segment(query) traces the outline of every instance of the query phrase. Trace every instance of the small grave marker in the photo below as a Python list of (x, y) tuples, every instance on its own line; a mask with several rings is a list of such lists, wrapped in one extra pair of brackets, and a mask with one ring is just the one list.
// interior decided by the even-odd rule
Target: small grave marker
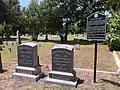
[(20, 33), (19, 35), (19, 31), (18, 29), (16, 33), (17, 35), (16, 40), (16, 44), (19, 45), (21, 44)]

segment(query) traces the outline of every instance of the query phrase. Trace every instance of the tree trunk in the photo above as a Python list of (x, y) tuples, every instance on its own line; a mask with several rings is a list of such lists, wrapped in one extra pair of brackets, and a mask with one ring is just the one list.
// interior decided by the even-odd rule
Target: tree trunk
[(67, 19), (66, 25), (65, 36), (65, 41), (67, 41), (68, 29), (68, 21)]
[(0, 38), (0, 44), (3, 44), (3, 41), (1, 37)]
[(45, 39), (47, 42), (48, 39), (48, 35), (46, 31)]
[(33, 34), (32, 37), (32, 41), (37, 41), (38, 35), (37, 34)]
[(2, 30), (2, 41), (4, 41), (3, 29)]
[(61, 43), (63, 43), (64, 39), (63, 35), (60, 35)]

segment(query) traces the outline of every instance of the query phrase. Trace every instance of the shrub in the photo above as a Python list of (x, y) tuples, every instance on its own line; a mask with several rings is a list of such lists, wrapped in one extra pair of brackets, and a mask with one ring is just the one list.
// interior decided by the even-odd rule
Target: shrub
[(112, 16), (113, 14), (112, 20), (111, 18), (108, 22), (108, 28), (107, 39), (107, 43), (109, 47), (110, 51), (117, 50), (118, 51), (119, 50), (120, 52), (120, 11), (116, 11), (118, 12), (113, 12)]
[(108, 35), (107, 39), (107, 43), (110, 50), (111, 51), (115, 50), (118, 51), (120, 50), (120, 36), (113, 35), (115, 36), (111, 35)]

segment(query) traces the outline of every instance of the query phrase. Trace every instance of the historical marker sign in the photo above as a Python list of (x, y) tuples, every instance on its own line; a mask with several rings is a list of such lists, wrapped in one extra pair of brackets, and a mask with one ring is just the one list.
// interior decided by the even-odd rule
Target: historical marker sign
[(88, 40), (99, 41), (105, 41), (106, 35), (106, 16), (97, 12), (98, 13), (93, 13), (93, 14), (87, 17), (87, 38)]

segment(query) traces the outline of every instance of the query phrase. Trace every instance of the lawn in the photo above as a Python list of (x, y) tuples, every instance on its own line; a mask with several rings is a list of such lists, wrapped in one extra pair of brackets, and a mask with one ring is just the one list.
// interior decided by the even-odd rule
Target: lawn
[[(94, 84), (93, 81), (93, 72), (89, 71), (81, 71), (80, 68), (84, 69), (88, 69), (93, 70), (94, 60), (93, 62), (94, 56), (94, 43), (87, 43), (89, 42), (80, 43), (80, 50), (76, 50), (76, 44), (75, 46), (72, 40), (75, 38), (79, 38), (81, 36), (68, 36), (68, 40), (71, 41), (69, 44), (74, 46), (74, 67), (79, 78), (84, 80), (83, 84), (79, 84), (77, 90), (114, 90), (119, 90), (119, 86), (117, 85), (120, 85), (119, 82), (120, 81), (119, 77), (111, 74), (101, 73), (97, 73), (97, 79), (98, 83)], [(17, 63), (17, 46), (15, 45), (5, 45), (5, 47), (3, 51), (2, 52), (2, 56), (3, 68), (8, 71), (1, 74), (0, 75), (0, 90), (4, 89), (3, 88), (7, 90), (19, 90), (17, 89), (24, 90), (73, 90), (76, 88), (66, 87), (68, 86), (64, 87), (59, 85), (49, 84), (44, 83), (44, 80), (42, 79), (35, 83), (31, 83), (26, 81), (18, 80), (12, 78), (12, 73), (13, 73)], [(38, 44), (38, 52), (40, 63), (41, 65), (42, 63), (42, 71), (48, 73), (51, 68), (51, 50), (53, 46), (59, 43), (60, 43), (59, 37), (49, 37), (49, 41), (44, 41), (44, 37), (39, 37), (39, 41), (37, 42), (33, 42)], [(110, 52), (108, 46), (103, 44), (104, 43), (99, 43), (98, 46), (97, 70), (107, 71), (111, 72), (115, 72), (116, 70), (116, 66), (115, 61), (113, 57), (112, 52)], [(12, 51), (13, 52), (8, 52), (8, 47), (11, 47)], [(25, 41), (23, 42), (26, 42), (31, 41), (29, 40)], [(48, 67), (47, 69), (45, 68)]]

